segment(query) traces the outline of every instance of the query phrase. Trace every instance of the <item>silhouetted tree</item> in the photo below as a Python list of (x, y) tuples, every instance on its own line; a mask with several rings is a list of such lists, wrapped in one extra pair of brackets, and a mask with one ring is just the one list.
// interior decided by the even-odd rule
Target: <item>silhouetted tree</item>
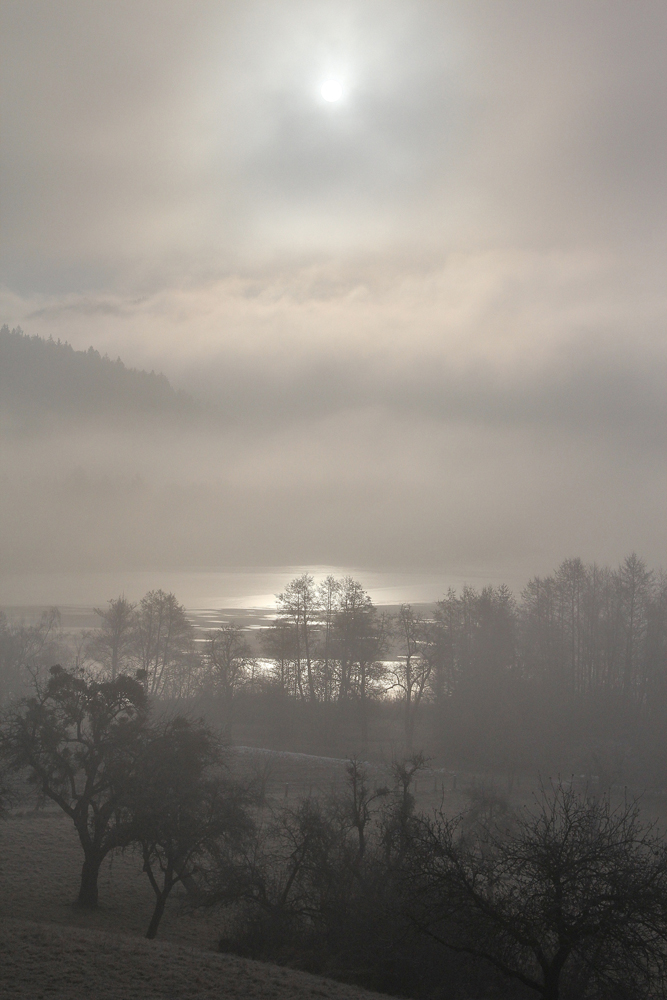
[(178, 698), (192, 694), (192, 674), (196, 666), (196, 652), (194, 647), (193, 628), (187, 617), (185, 609), (177, 600), (174, 594), (156, 590), (146, 594), (135, 611), (134, 648), (136, 660), (142, 672), (146, 692), (149, 696), (158, 697), (165, 695)]
[(125, 802), (130, 782), (145, 744), (147, 721), (147, 704), (144, 689), (136, 680), (120, 674), (114, 681), (99, 682), (58, 666), (52, 667), (46, 685), (35, 684), (35, 696), (25, 699), (9, 713), (2, 734), (2, 757), (15, 770), (28, 769), (31, 781), (42, 796), (54, 802), (73, 820), (84, 854), (78, 901), (81, 906), (95, 907), (98, 901), (98, 873), (103, 860), (109, 852), (120, 844), (118, 820), (119, 811)]
[(371, 807), (373, 803), (389, 795), (389, 787), (381, 786), (371, 790), (366, 766), (356, 758), (351, 758), (346, 766), (347, 785), (348, 793), (339, 804), (344, 816), (355, 831), (358, 839), (357, 867), (361, 864), (366, 852), (368, 836), (368, 830), (372, 817)]
[(134, 614), (136, 605), (128, 601), (122, 595), (117, 598), (109, 600), (107, 609), (94, 608), (95, 612), (102, 620), (101, 628), (90, 638), (89, 654), (109, 670), (112, 682), (120, 672), (126, 672), (131, 656), (136, 623)]
[(433, 669), (433, 662), (427, 655), (423, 655), (423, 648), (427, 639), (425, 624), (423, 620), (410, 605), (401, 605), (395, 619), (394, 628), (395, 634), (401, 653), (400, 658), (393, 663), (390, 673), (393, 682), (391, 686), (400, 693), (402, 701), (405, 742), (405, 746), (408, 753), (412, 751), (417, 713), (420, 705), (429, 688), (429, 682)]
[(361, 732), (361, 745), (365, 748), (368, 742), (368, 713), (371, 700), (384, 692), (384, 682), (387, 671), (382, 659), (386, 651), (390, 626), (385, 616), (379, 616), (369, 596), (359, 582), (347, 576), (339, 583), (337, 604), (331, 634), (331, 650), (335, 658), (339, 703), (355, 700), (358, 706)]
[(212, 692), (219, 696), (222, 702), (224, 736), (231, 738), (233, 714), (236, 697), (246, 682), (253, 663), (249, 646), (242, 629), (234, 623), (229, 623), (214, 631), (207, 633), (206, 651), (205, 655), (208, 667), (208, 681)]
[[(280, 621), (290, 625), (294, 634), (294, 648), (297, 690), (300, 698), (309, 700), (312, 704), (317, 700), (314, 664), (314, 653), (315, 633), (320, 617), (320, 610), (317, 592), (314, 583), (313, 577), (308, 574), (304, 575), (290, 582), (282, 593), (277, 596), (277, 608)], [(304, 691), (303, 668), (305, 664), (306, 674), (305, 679), (306, 687)]]
[(416, 819), (415, 811), (414, 782), (417, 774), (427, 766), (427, 758), (420, 752), (402, 759), (394, 760), (391, 767), (393, 780), (393, 789), (384, 811), (382, 822), (381, 840), (386, 864), (390, 870), (401, 864), (404, 856), (413, 838)]
[(595, 801), (579, 796), (562, 784), (543, 794), (535, 811), (525, 811), (509, 821), (505, 814), (481, 817), (473, 827), (465, 826), (464, 817), (424, 819), (416, 829), (412, 852), (405, 864), (406, 894), (410, 916), (422, 932), (451, 950), (483, 959), (509, 978), (518, 981), (547, 1000), (557, 1000), (563, 981), (584, 975), (610, 996), (613, 987), (623, 982), (633, 996), (653, 995), (650, 986), (665, 985), (665, 936), (667, 932), (667, 857), (664, 842), (642, 825), (636, 803), (626, 803), (614, 810), (605, 798)]
[(222, 778), (218, 772), (223, 763), (223, 745), (217, 735), (202, 722), (177, 717), (152, 728), (149, 740), (134, 775), (127, 807), (129, 818), (125, 839), (138, 843), (142, 853), (144, 868), (156, 897), (155, 907), (147, 931), (147, 938), (155, 938), (170, 891), (179, 882), (185, 883), (191, 893), (196, 886), (196, 876), (206, 864), (214, 861), (221, 850), (223, 841), (238, 841), (249, 834), (252, 826), (246, 807), (246, 797), (241, 786)]
[(334, 627), (340, 604), (341, 581), (337, 580), (330, 574), (317, 588), (317, 599), (320, 613), (321, 631), (319, 646), (320, 660), (320, 684), (322, 692), (322, 700), (326, 703), (334, 701), (336, 681), (334, 642)]

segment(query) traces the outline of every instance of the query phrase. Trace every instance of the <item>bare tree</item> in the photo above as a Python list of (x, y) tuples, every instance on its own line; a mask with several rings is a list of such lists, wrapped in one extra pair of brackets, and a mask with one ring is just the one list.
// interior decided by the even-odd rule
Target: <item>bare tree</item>
[(37, 677), (64, 652), (60, 611), (53, 606), (42, 613), (38, 623), (32, 625), (12, 622), (0, 611), (0, 705), (25, 693)]
[(401, 605), (395, 620), (395, 634), (401, 650), (401, 656), (390, 669), (393, 688), (399, 691), (402, 697), (405, 740), (406, 752), (411, 753), (413, 747), (415, 726), (418, 709), (429, 688), (429, 682), (433, 668), (433, 661), (423, 653), (423, 647), (426, 640), (426, 628), (423, 619), (415, 613), (411, 605)]
[(347, 577), (340, 582), (337, 605), (332, 632), (331, 648), (336, 662), (338, 678), (338, 700), (342, 703), (351, 700), (356, 701), (359, 709), (362, 748), (368, 744), (368, 719), (369, 705), (373, 698), (384, 692), (383, 681), (387, 672), (382, 657), (386, 650), (389, 628), (388, 620), (383, 616), (379, 616), (363, 586), (351, 577)]
[(641, 822), (637, 804), (626, 802), (614, 810), (606, 798), (591, 801), (560, 784), (543, 792), (534, 811), (526, 810), (508, 822), (506, 816), (481, 817), (471, 829), (460, 816), (453, 820), (441, 814), (420, 824), (414, 838), (414, 849), (404, 868), (409, 915), (420, 930), (449, 949), (483, 959), (509, 978), (519, 982), (547, 1000), (558, 1000), (563, 982), (583, 978), (596, 983), (606, 996), (623, 980), (631, 996), (655, 995), (650, 986), (664, 985), (667, 923), (667, 855), (664, 842)]
[(295, 628), (291, 622), (278, 617), (269, 627), (262, 629), (261, 634), (261, 645), (266, 655), (272, 659), (274, 666), (272, 673), (274, 681), (281, 694), (296, 697), (298, 692), (297, 675), (296, 666), (298, 662), (298, 642)]
[(180, 698), (189, 685), (189, 677), (196, 664), (192, 626), (187, 617), (183, 606), (179, 604), (174, 594), (158, 590), (148, 592), (139, 604), (135, 614), (134, 643), (135, 654), (141, 670), (146, 691), (149, 696), (158, 697), (165, 694)]
[(347, 762), (346, 769), (348, 794), (342, 801), (343, 814), (357, 834), (358, 842), (357, 867), (362, 863), (366, 851), (368, 836), (367, 830), (372, 817), (371, 805), (376, 801), (385, 798), (389, 793), (389, 788), (381, 785), (372, 791), (369, 786), (369, 779), (366, 764), (353, 757)]
[[(282, 621), (288, 623), (292, 626), (295, 638), (296, 678), (299, 696), (308, 700), (313, 704), (316, 700), (316, 683), (314, 667), (314, 632), (319, 622), (320, 612), (318, 597), (312, 576), (306, 574), (290, 582), (282, 593), (277, 596), (279, 617)], [(303, 664), (306, 668), (306, 692), (303, 683)]]
[(325, 703), (333, 700), (335, 684), (334, 626), (339, 609), (341, 588), (341, 582), (330, 575), (317, 587), (317, 599), (320, 611), (322, 633), (320, 641), (322, 698)]
[(137, 844), (142, 852), (143, 868), (155, 893), (155, 905), (146, 936), (155, 938), (171, 890), (180, 881), (194, 891), (197, 887), (196, 876), (215, 860), (224, 840), (239, 841), (252, 831), (252, 823), (246, 811), (246, 797), (242, 788), (217, 774), (223, 761), (223, 746), (216, 734), (203, 723), (178, 716), (152, 729), (146, 749), (137, 768), (126, 808), (129, 818), (125, 839)]
[(623, 626), (623, 689), (628, 697), (641, 702), (645, 691), (645, 680), (641, 655), (647, 628), (647, 611), (653, 580), (653, 573), (646, 568), (646, 564), (633, 552), (622, 564), (617, 575), (617, 581)]
[(230, 738), (236, 697), (246, 682), (253, 663), (251, 652), (243, 631), (236, 623), (229, 623), (214, 631), (208, 633), (206, 647), (206, 655), (209, 671), (209, 678), (213, 691), (221, 696), (223, 711), (223, 730), (226, 737)]
[(102, 619), (100, 628), (91, 638), (88, 653), (110, 671), (111, 681), (115, 680), (118, 673), (126, 672), (131, 658), (135, 626), (135, 613), (136, 605), (128, 601), (122, 595), (117, 598), (109, 600), (107, 609), (95, 608), (95, 613)]

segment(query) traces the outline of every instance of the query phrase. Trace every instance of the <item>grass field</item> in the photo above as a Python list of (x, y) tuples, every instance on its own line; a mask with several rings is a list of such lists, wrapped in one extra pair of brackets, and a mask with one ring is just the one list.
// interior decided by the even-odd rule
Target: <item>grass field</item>
[[(77, 893), (83, 855), (72, 822), (54, 806), (35, 811), (24, 807), (0, 823), (0, 897), (4, 917), (137, 935), (145, 933), (154, 905), (154, 895), (142, 868), (141, 858), (132, 851), (110, 855), (103, 864), (99, 878), (100, 906), (95, 912), (81, 911), (72, 905)], [(300, 797), (311, 795), (323, 797), (342, 791), (345, 783), (345, 761), (287, 753), (266, 753), (248, 748), (230, 754), (231, 771), (250, 780), (262, 775), (266, 783), (266, 814), (285, 805), (295, 806)], [(190, 915), (182, 911), (183, 891), (177, 885), (171, 894), (159, 931), (159, 938), (206, 949), (214, 948), (224, 929), (224, 914)], [(427, 774), (419, 776), (417, 794), (419, 808), (428, 810), (440, 802), (443, 780), (448, 789), (451, 784), (450, 776)], [(446, 795), (448, 811), (455, 811), (465, 804), (465, 793), (449, 790)], [(389, 783), (391, 775), (384, 769), (371, 767), (369, 775), (372, 786)]]
[[(93, 1000), (121, 1000), (200, 997), (221, 999), (322, 997), (331, 1000), (360, 1000), (373, 995), (357, 988), (216, 952), (219, 939), (226, 933), (225, 913), (190, 914), (182, 908), (184, 893), (176, 886), (169, 900), (156, 942), (143, 939), (155, 900), (138, 855), (130, 851), (109, 857), (103, 865), (99, 879), (100, 907), (93, 913), (74, 907), (83, 856), (71, 821), (55, 808), (32, 811), (26, 803), (0, 823), (0, 997), (78, 999), (85, 993)], [(231, 770), (241, 777), (265, 780), (266, 817), (272, 809), (296, 805), (300, 797), (311, 794), (325, 798), (345, 786), (345, 760), (237, 747), (229, 756)], [(416, 784), (417, 809), (427, 811), (442, 805), (449, 815), (460, 811), (470, 802), (469, 787), (482, 779), (435, 769), (419, 773)], [(524, 781), (510, 791), (513, 805), (528, 804), (536, 791), (537, 781)], [(388, 766), (369, 766), (371, 786), (391, 783)], [(664, 801), (646, 801), (648, 818), (664, 818)], [(505, 780), (495, 783), (499, 794), (510, 793)]]
[[(225, 913), (189, 914), (182, 909), (183, 893), (177, 886), (169, 899), (156, 942), (143, 939), (155, 900), (138, 855), (131, 851), (109, 857), (103, 865), (99, 879), (100, 907), (91, 913), (74, 906), (83, 856), (71, 821), (56, 808), (32, 809), (28, 800), (0, 824), (0, 898), (1, 902), (0, 997), (80, 999), (83, 992), (96, 1000), (207, 997), (223, 1000), (260, 997), (283, 998), (319, 997), (340, 1000), (372, 996), (357, 988), (216, 952), (218, 939), (225, 933)], [(265, 780), (266, 810), (295, 805), (301, 796), (312, 794), (325, 797), (344, 788), (345, 760), (289, 753), (273, 753), (238, 747), (229, 757), (231, 771), (244, 778)], [(451, 791), (452, 776), (435, 773), (419, 777), (419, 807), (430, 808), (440, 799), (444, 783), (450, 808), (460, 808), (465, 800), (461, 791)], [(387, 767), (370, 767), (371, 784), (385, 784), (391, 779)]]
[(20, 1000), (80, 1000), (83, 996), (97, 1000), (258, 1000), (362, 1000), (380, 995), (299, 972), (231, 956), (215, 954), (172, 942), (143, 940), (135, 937), (79, 927), (73, 928), (26, 921), (4, 920), (0, 922), (0, 996)]
[(378, 996), (356, 988), (298, 972), (218, 953), (216, 945), (224, 925), (222, 916), (192, 916), (181, 912), (182, 895), (173, 890), (156, 942), (143, 938), (152, 909), (153, 895), (136, 854), (115, 855), (104, 864), (100, 879), (100, 909), (84, 912), (71, 904), (76, 896), (82, 856), (72, 823), (61, 814), (46, 809), (37, 813), (16, 814), (0, 823), (0, 998), (75, 1000), (153, 1000), (158, 998), (220, 1000), (250, 1000), (254, 998), (352, 1000)]

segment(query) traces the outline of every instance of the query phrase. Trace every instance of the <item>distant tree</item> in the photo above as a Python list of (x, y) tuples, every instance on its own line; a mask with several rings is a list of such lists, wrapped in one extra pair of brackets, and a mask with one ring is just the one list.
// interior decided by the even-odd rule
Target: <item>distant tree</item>
[(389, 788), (385, 786), (379, 786), (374, 789), (370, 787), (367, 767), (362, 762), (355, 758), (351, 758), (346, 765), (347, 789), (347, 794), (338, 805), (342, 810), (343, 815), (356, 833), (358, 842), (357, 867), (361, 864), (366, 853), (368, 838), (368, 829), (373, 816), (371, 808), (373, 803), (389, 795)]
[(121, 843), (118, 816), (127, 796), (130, 780), (143, 750), (147, 724), (147, 703), (143, 688), (135, 679), (120, 675), (113, 681), (99, 682), (57, 665), (52, 667), (46, 685), (35, 682), (35, 693), (9, 712), (2, 733), (1, 749), (3, 760), (14, 770), (28, 769), (30, 782), (35, 785), (40, 795), (55, 802), (74, 823), (84, 854), (78, 901), (81, 906), (96, 907), (98, 902), (98, 875), (101, 864), (107, 854)]
[(320, 584), (317, 589), (317, 600), (319, 608), (321, 625), (321, 631), (319, 647), (321, 667), (320, 685), (322, 690), (322, 700), (326, 703), (334, 700), (336, 680), (335, 675), (335, 660), (333, 647), (334, 639), (334, 626), (340, 607), (340, 596), (342, 584), (330, 574)]
[(427, 637), (426, 624), (410, 605), (401, 605), (394, 621), (394, 633), (401, 652), (400, 658), (394, 662), (390, 670), (393, 688), (400, 693), (402, 704), (406, 752), (411, 753), (413, 746), (415, 727), (418, 709), (429, 689), (429, 682), (433, 669), (433, 661), (423, 652)]
[(647, 619), (645, 651), (646, 701), (649, 714), (662, 720), (665, 705), (667, 701), (667, 574), (662, 573), (657, 576), (647, 608)]
[(236, 623), (229, 623), (214, 631), (208, 632), (205, 653), (208, 669), (208, 680), (213, 692), (221, 698), (223, 711), (223, 730), (225, 737), (231, 738), (234, 706), (238, 694), (246, 682), (253, 664), (251, 651), (242, 629)]
[(637, 804), (628, 802), (613, 810), (607, 799), (591, 800), (579, 796), (562, 784), (543, 794), (535, 811), (525, 811), (510, 821), (505, 813), (492, 812), (469, 826), (464, 817), (424, 819), (415, 829), (412, 852), (404, 867), (407, 904), (412, 920), (423, 933), (453, 951), (477, 957), (547, 1000), (558, 1000), (563, 985), (583, 979), (609, 996), (622, 987), (624, 996), (654, 996), (653, 987), (664, 986), (666, 966), (667, 900), (667, 855), (664, 842), (641, 823)]
[(644, 561), (633, 552), (622, 564), (617, 575), (618, 594), (623, 626), (623, 690), (628, 698), (639, 702), (643, 701), (646, 683), (643, 652), (648, 623), (647, 612), (654, 580), (654, 574), (648, 570)]
[(157, 899), (146, 936), (155, 938), (170, 892), (177, 883), (184, 883), (191, 891), (196, 884), (195, 877), (207, 863), (214, 864), (225, 842), (238, 843), (250, 833), (252, 826), (243, 789), (218, 773), (223, 761), (223, 745), (215, 733), (201, 721), (177, 717), (153, 728), (146, 750), (135, 773), (128, 807), (129, 825), (125, 838), (139, 844), (142, 854), (145, 871)]
[(370, 704), (374, 697), (384, 693), (384, 681), (387, 672), (382, 658), (386, 652), (390, 627), (387, 617), (379, 615), (369, 596), (359, 582), (347, 576), (340, 582), (337, 605), (332, 632), (331, 649), (336, 657), (338, 680), (338, 697), (340, 702), (351, 700), (356, 701), (359, 711), (362, 749), (368, 744), (368, 716)]
[(61, 627), (61, 617), (58, 609), (54, 607), (43, 612), (38, 623), (31, 625), (10, 621), (0, 610), (0, 704), (6, 704), (10, 699), (23, 695), (38, 675), (64, 651)]
[(301, 701), (327, 704), (337, 702), (341, 708), (357, 701), (364, 745), (367, 741), (368, 707), (370, 702), (382, 689), (384, 666), (381, 660), (386, 644), (389, 630), (386, 617), (378, 615), (369, 596), (360, 583), (349, 576), (339, 580), (329, 576), (316, 587), (313, 578), (307, 574), (293, 580), (278, 597), (278, 614), (272, 625), (263, 632), (262, 641), (265, 651), (275, 662), (275, 678), (283, 692)]
[(295, 629), (291, 623), (278, 617), (270, 626), (261, 630), (260, 637), (261, 645), (265, 655), (273, 661), (272, 679), (281, 694), (296, 697), (298, 690), (296, 670), (298, 643)]
[(89, 653), (109, 670), (112, 682), (118, 673), (126, 672), (132, 653), (135, 625), (135, 611), (136, 605), (128, 601), (122, 595), (117, 598), (109, 600), (107, 609), (94, 608), (95, 612), (102, 620), (100, 629), (90, 638)]
[(192, 674), (196, 667), (196, 657), (192, 626), (188, 619), (184, 608), (177, 600), (174, 594), (156, 590), (147, 593), (139, 604), (135, 612), (134, 649), (136, 660), (141, 670), (146, 693), (154, 698), (166, 695), (177, 698), (191, 693)]
[[(296, 683), (299, 697), (313, 703), (317, 700), (315, 668), (315, 633), (319, 624), (321, 610), (313, 578), (308, 573), (290, 582), (282, 593), (277, 596), (277, 608), (280, 622), (291, 625), (294, 637), (296, 672)], [(306, 672), (304, 689), (303, 669), (305, 665)]]
[(382, 824), (382, 843), (386, 862), (390, 870), (400, 865), (414, 836), (414, 829), (417, 819), (415, 812), (415, 797), (413, 792), (416, 776), (428, 766), (428, 759), (420, 752), (407, 757), (396, 759), (392, 762), (393, 791), (385, 809)]
[(458, 680), (459, 663), (457, 653), (459, 633), (459, 612), (460, 602), (453, 587), (449, 589), (445, 597), (436, 603), (434, 618), (427, 626), (426, 633), (425, 651), (432, 665), (432, 670), (429, 683), (435, 702), (440, 705), (455, 692)]

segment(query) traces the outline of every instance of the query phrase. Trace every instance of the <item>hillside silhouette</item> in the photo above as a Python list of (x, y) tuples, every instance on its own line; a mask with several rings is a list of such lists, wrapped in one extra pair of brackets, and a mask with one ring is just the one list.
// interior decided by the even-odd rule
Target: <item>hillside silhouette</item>
[(0, 422), (3, 429), (16, 432), (38, 430), (56, 423), (82, 420), (114, 425), (127, 423), (137, 419), (178, 420), (195, 415), (199, 409), (193, 398), (173, 388), (164, 374), (129, 368), (118, 358), (114, 361), (91, 347), (86, 351), (76, 350), (68, 343), (24, 334), (20, 328), (11, 329), (5, 324), (0, 330)]

